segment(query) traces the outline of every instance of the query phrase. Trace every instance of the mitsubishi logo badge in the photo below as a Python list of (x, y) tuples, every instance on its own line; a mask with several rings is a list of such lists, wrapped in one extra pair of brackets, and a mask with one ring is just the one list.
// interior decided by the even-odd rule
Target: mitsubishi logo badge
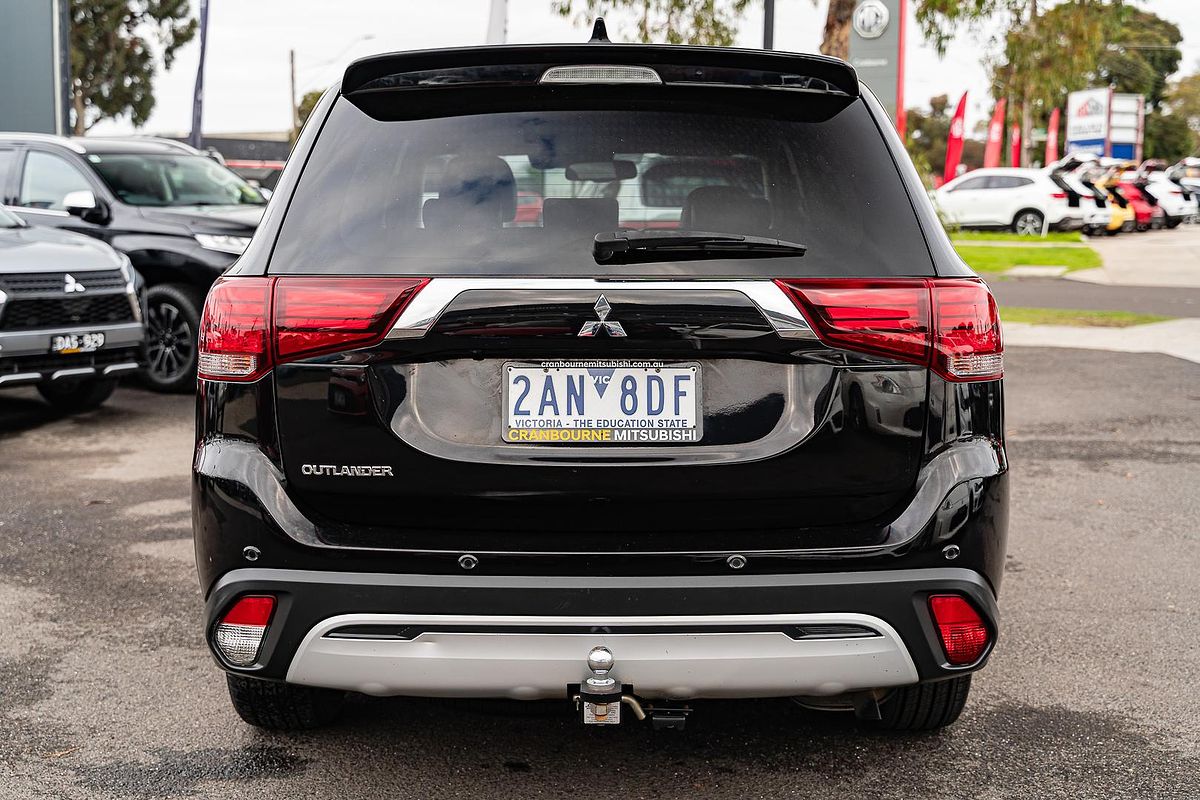
[(86, 291), (85, 286), (77, 281), (71, 274), (67, 273), (64, 278), (64, 292), (68, 294), (75, 293), (81, 293)]
[(593, 307), (600, 320), (585, 322), (577, 335), (581, 337), (595, 337), (601, 332), (611, 337), (623, 337), (627, 335), (621, 323), (606, 320), (611, 311), (611, 306), (603, 294), (597, 300)]

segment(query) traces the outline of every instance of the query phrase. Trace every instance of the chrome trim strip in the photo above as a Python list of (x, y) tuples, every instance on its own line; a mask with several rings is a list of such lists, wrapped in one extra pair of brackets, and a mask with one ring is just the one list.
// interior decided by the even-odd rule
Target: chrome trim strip
[(531, 291), (553, 290), (624, 291), (729, 291), (741, 293), (756, 306), (781, 337), (814, 340), (818, 338), (805, 318), (783, 291), (770, 279), (692, 280), (646, 280), (555, 278), (518, 278), (489, 277), (485, 278), (433, 278), (413, 299), (387, 334), (387, 339), (421, 338), (431, 329), (446, 309), (461, 293), (472, 290)]
[(105, 376), (137, 371), (140, 367), (136, 362), (128, 362), (124, 363), (109, 365), (104, 368), (102, 374)]
[(41, 379), (41, 373), (19, 373), (7, 375), (0, 375), (0, 385), (33, 382)]
[(94, 375), (97, 370), (93, 367), (79, 367), (77, 368), (70, 368), (57, 370), (51, 374), (50, 379), (51, 381), (74, 377), (81, 377)]

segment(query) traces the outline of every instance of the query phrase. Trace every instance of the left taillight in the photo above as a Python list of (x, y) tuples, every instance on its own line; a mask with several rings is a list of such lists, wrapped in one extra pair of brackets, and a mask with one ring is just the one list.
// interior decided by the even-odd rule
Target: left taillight
[(388, 328), (428, 280), (421, 278), (299, 278), (230, 277), (218, 280), (209, 293), (201, 320), (199, 339), (199, 374), (202, 379), (241, 382), (257, 381), (276, 364), (347, 349), (370, 346), (383, 340)]
[(201, 379), (229, 381), (254, 381), (271, 369), (270, 319), (273, 279), (257, 277), (220, 278), (210, 290), (203, 309), (198, 337), (198, 372)]
[(268, 595), (251, 595), (242, 597), (228, 609), (215, 628), (214, 641), (216, 647), (229, 662), (236, 666), (249, 666), (255, 662), (274, 610), (275, 598)]
[(999, 317), (995, 301), (984, 282), (976, 279), (785, 279), (776, 281), (803, 314), (819, 338), (831, 346), (887, 357), (927, 366), (948, 380), (959, 382), (998, 379), (1003, 375), (1003, 350)]

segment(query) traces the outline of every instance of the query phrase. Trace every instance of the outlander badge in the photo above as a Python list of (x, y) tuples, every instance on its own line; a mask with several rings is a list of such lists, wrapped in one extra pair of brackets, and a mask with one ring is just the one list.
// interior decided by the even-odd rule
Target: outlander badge
[(599, 320), (585, 322), (577, 335), (581, 337), (595, 337), (601, 332), (611, 337), (626, 337), (626, 333), (621, 323), (606, 320), (611, 311), (611, 306), (604, 295), (601, 295), (593, 306)]

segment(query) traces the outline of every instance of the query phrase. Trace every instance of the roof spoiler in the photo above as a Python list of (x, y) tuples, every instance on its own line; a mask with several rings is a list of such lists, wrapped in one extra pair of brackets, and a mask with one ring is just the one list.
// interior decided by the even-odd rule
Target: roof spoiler
[(373, 82), (388, 76), (437, 70), (467, 70), (491, 67), (531, 65), (560, 66), (587, 65), (619, 65), (624, 66), (685, 68), (698, 74), (690, 83), (704, 83), (703, 70), (741, 70), (803, 76), (823, 81), (840, 93), (853, 98), (860, 95), (858, 78), (854, 69), (844, 61), (820, 55), (787, 53), (751, 49), (632, 44), (615, 44), (598, 40), (583, 44), (545, 45), (512, 45), (409, 51), (367, 57), (351, 63), (344, 74), (340, 91), (347, 95), (366, 88)]

